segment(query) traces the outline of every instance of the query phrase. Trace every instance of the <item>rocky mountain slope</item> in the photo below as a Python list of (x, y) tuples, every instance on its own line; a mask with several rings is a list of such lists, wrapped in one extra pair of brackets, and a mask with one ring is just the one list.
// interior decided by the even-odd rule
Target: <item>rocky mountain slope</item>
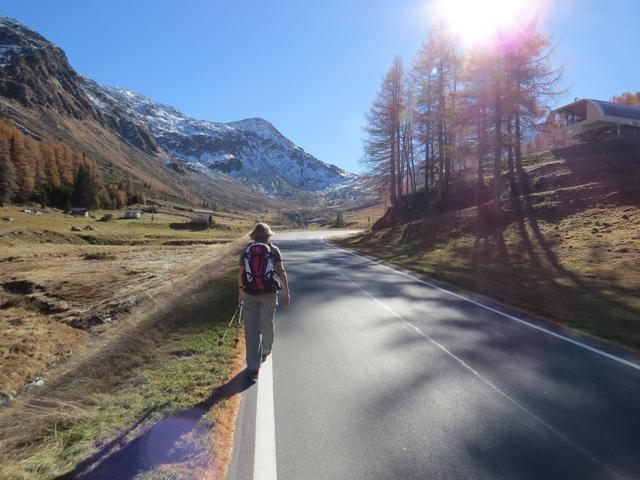
[[(190, 118), (175, 108), (154, 101), (140, 94), (120, 88), (103, 86), (78, 74), (70, 65), (63, 51), (40, 35), (12, 19), (0, 16), (0, 112), (22, 122), (36, 134), (45, 136), (51, 133), (41, 129), (47, 122), (37, 122), (30, 113), (58, 116), (98, 125), (135, 150), (137, 155), (155, 164), (160, 163), (170, 177), (175, 174), (192, 177), (186, 182), (209, 185), (240, 183), (257, 193), (276, 199), (315, 202), (328, 191), (333, 199), (361, 197), (361, 190), (355, 188), (356, 176), (320, 161), (286, 138), (269, 122), (258, 117), (227, 123), (212, 122)], [(120, 144), (113, 149), (124, 149)]]
[[(84, 84), (85, 91), (98, 110), (108, 116), (120, 118), (150, 132), (162, 149), (172, 157), (186, 161), (202, 173), (221, 172), (239, 180), (245, 185), (273, 197), (290, 198), (296, 190), (321, 191), (353, 181), (354, 176), (332, 165), (327, 165), (306, 152), (281, 134), (272, 124), (262, 118), (253, 118), (227, 123), (221, 123), (192, 119), (173, 107), (156, 102), (140, 94), (119, 88), (103, 86), (86, 78)], [(138, 129), (131, 128), (132, 135), (137, 135)], [(135, 137), (127, 140), (136, 142)]]

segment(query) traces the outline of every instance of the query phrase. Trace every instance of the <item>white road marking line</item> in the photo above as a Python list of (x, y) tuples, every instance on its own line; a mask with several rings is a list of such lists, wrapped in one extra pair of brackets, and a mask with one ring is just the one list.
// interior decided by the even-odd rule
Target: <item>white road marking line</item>
[(536, 421), (542, 425), (566, 443), (581, 453), (615, 477), (619, 479), (624, 479), (620, 475), (609, 467), (603, 464), (589, 453), (558, 430), (509, 395), (448, 349), (425, 333), (412, 323), (396, 312), (380, 300), (338, 270), (337, 273), (390, 313), (399, 319), (424, 338), (453, 359), (465, 369), (473, 374), (478, 379)]
[(420, 278), (408, 271), (394, 268), (379, 260), (373, 260), (368, 257), (331, 244), (322, 237), (320, 238), (325, 244), (349, 254), (391, 270), (396, 273), (403, 275), (415, 281), (463, 300), (525, 326), (557, 338), (589, 351), (637, 370), (640, 370), (640, 364), (635, 363), (610, 353), (589, 345), (512, 315), (484, 304), (478, 301), (444, 288)]
[(254, 454), (253, 480), (277, 480), (276, 457), (273, 382), (272, 356), (270, 355), (261, 367), (258, 381)]

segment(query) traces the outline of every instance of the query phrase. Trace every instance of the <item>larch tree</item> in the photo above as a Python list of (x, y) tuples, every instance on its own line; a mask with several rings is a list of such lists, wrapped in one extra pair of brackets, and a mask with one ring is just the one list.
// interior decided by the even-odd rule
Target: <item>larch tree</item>
[(376, 180), (374, 187), (387, 193), (392, 205), (396, 205), (402, 194), (402, 178), (400, 174), (401, 150), (401, 131), (400, 116), (403, 109), (403, 69), (401, 60), (397, 57), (382, 82), (376, 97), (367, 115), (366, 137), (364, 147), (365, 155), (364, 159), (372, 178)]
[(10, 156), (10, 149), (8, 141), (2, 136), (0, 136), (0, 206), (3, 206), (10, 201), (15, 189), (15, 171), (13, 163)]
[(35, 188), (37, 189), (39, 185), (47, 183), (47, 179), (44, 171), (43, 164), (42, 154), (40, 146), (40, 142), (29, 136), (25, 137), (25, 143), (27, 154), (30, 158), (34, 173), (33, 175)]
[(20, 202), (25, 202), (31, 199), (34, 192), (35, 184), (35, 169), (33, 165), (32, 160), (29, 156), (26, 148), (24, 136), (21, 132), (17, 131), (10, 137), (10, 153), (16, 174), (16, 199)]
[(508, 68), (506, 79), (507, 86), (506, 101), (508, 110), (509, 130), (513, 132), (510, 145), (513, 149), (513, 153), (519, 186), (523, 194), (527, 194), (529, 190), (527, 178), (522, 165), (522, 145), (523, 129), (534, 130), (548, 109), (549, 100), (554, 96), (560, 93), (557, 88), (562, 72), (562, 68), (554, 68), (551, 64), (554, 49), (548, 36), (538, 31), (533, 23), (525, 35), (520, 38), (516, 46), (505, 55)]
[(457, 116), (456, 100), (461, 58), (458, 54), (453, 35), (441, 24), (429, 36), (416, 56), (410, 75), (415, 96), (416, 130), (421, 152), (424, 159), (424, 178), (426, 195), (432, 187), (437, 189), (439, 200), (444, 201), (448, 191), (448, 186), (455, 153), (455, 135)]
[(483, 51), (477, 49), (471, 51), (466, 62), (462, 79), (464, 87), (460, 96), (461, 124), (466, 125), (466, 134), (464, 138), (467, 144), (467, 149), (474, 159), (476, 172), (475, 186), (476, 202), (480, 202), (480, 195), (485, 187), (484, 175), (489, 153), (493, 144), (491, 137), (492, 115), (491, 111), (492, 99), (492, 91), (489, 73), (491, 68), (492, 58)]
[(55, 150), (53, 146), (47, 143), (42, 143), (40, 148), (41, 152), (44, 175), (47, 179), (49, 185), (53, 187), (60, 187), (61, 183), (60, 173), (56, 159)]
[(95, 208), (98, 203), (98, 191), (95, 179), (91, 174), (90, 167), (86, 164), (81, 164), (78, 169), (74, 179), (73, 196), (73, 205), (78, 207)]
[(435, 183), (434, 153), (435, 149), (435, 121), (437, 108), (435, 104), (436, 94), (435, 74), (437, 57), (436, 52), (436, 45), (431, 36), (422, 46), (415, 59), (409, 75), (414, 93), (414, 120), (416, 135), (416, 141), (423, 160), (423, 178), (425, 197), (429, 194), (431, 188)]

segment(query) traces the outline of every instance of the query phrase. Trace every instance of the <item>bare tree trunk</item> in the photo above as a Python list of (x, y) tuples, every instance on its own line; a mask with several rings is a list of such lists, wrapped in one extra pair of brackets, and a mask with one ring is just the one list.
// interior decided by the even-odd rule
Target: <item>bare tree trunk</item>
[(410, 163), (411, 181), (412, 193), (415, 194), (417, 189), (416, 173), (414, 157), (413, 139), (410, 140), (409, 147), (409, 157)]
[(480, 203), (481, 192), (484, 187), (484, 157), (486, 150), (486, 113), (482, 107), (478, 107), (478, 111), (480, 119), (480, 129), (478, 133), (477, 160), (476, 196), (476, 204)]
[(502, 80), (502, 74), (501, 59), (498, 57), (496, 67), (497, 69), (495, 83), (495, 120), (495, 134), (493, 180), (493, 192), (494, 214), (499, 217), (501, 213), (502, 174), (502, 169), (501, 165), (503, 141), (502, 136), (502, 90), (501, 86)]
[(507, 120), (508, 149), (508, 178), (510, 186), (510, 190), (511, 196), (517, 196), (519, 192), (515, 177), (514, 164), (513, 131), (512, 133), (513, 121), (510, 116)]
[(515, 164), (520, 188), (523, 195), (527, 195), (530, 191), (528, 182), (528, 178), (523, 168), (522, 162), (521, 135), (521, 122), (519, 112), (517, 112), (515, 118), (515, 136), (514, 140), (515, 146)]
[(439, 92), (438, 91), (439, 99), (439, 104), (438, 135), (438, 164), (439, 200), (442, 200), (444, 192), (444, 173), (445, 153), (444, 146), (445, 126), (444, 111), (445, 107), (444, 88), (444, 81), (442, 69), (442, 62), (440, 63)]

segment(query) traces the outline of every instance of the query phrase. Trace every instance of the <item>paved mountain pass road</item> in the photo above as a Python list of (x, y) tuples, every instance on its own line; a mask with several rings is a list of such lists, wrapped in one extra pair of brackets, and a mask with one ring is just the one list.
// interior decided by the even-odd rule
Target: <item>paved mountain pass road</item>
[(262, 479), (596, 479), (640, 479), (640, 360), (634, 355), (599, 345), (590, 339), (523, 317), (436, 284), (324, 243), (321, 232), (282, 233), (274, 239), (282, 251), (292, 287), (292, 306), (277, 313), (274, 353), (261, 369), (259, 381), (244, 393), (237, 421), (233, 460), (228, 473), (229, 480)]

